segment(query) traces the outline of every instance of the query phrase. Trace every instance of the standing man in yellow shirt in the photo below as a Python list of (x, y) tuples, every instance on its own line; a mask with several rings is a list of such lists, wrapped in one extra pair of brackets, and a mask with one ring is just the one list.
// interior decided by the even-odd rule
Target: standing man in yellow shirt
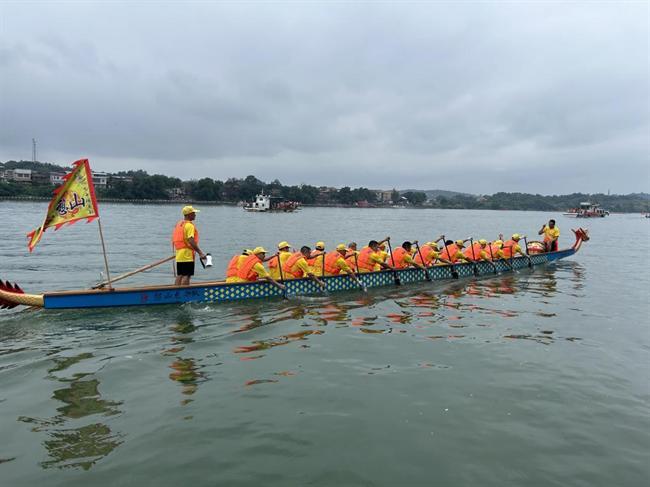
[(198, 245), (199, 241), (199, 233), (194, 223), (196, 215), (199, 211), (191, 206), (184, 206), (182, 212), (184, 219), (178, 222), (173, 230), (172, 241), (176, 254), (176, 274), (175, 285), (180, 286), (189, 285), (195, 269), (195, 252), (198, 253), (200, 258), (203, 259), (207, 256), (201, 250)]
[(560, 231), (558, 227), (556, 227), (554, 219), (550, 219), (547, 225), (543, 225), (537, 235), (544, 235), (544, 243), (546, 248), (546, 252), (557, 251), (558, 249), (558, 240), (560, 235)]

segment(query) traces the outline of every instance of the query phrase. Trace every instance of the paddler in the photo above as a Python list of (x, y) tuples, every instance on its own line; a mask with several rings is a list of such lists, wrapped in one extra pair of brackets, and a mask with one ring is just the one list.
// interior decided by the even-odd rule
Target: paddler
[(465, 241), (460, 239), (455, 241), (449, 240), (445, 241), (444, 245), (440, 254), (442, 258), (453, 263), (460, 261), (465, 262), (470, 262), (473, 260), (467, 257), (463, 254), (463, 250), (465, 246)]
[(206, 256), (199, 247), (199, 233), (194, 223), (197, 214), (200, 210), (188, 205), (182, 208), (183, 220), (179, 221), (174, 228), (172, 235), (172, 241), (175, 251), (176, 271), (175, 286), (184, 286), (189, 285), (195, 270), (195, 252), (203, 260)]
[(358, 285), (362, 287), (355, 272), (348, 264), (345, 259), (349, 248), (342, 244), (337, 245), (336, 250), (331, 252), (327, 253), (325, 257), (324, 268), (326, 276), (333, 276), (341, 274), (348, 274)]
[(381, 269), (392, 269), (389, 265), (384, 262), (380, 253), (380, 244), (388, 241), (389, 237), (388, 237), (380, 242), (373, 240), (369, 241), (368, 245), (361, 250), (358, 256), (357, 261), (359, 272), (364, 273), (377, 271)]
[(437, 242), (433, 241), (426, 243), (420, 247), (420, 253), (416, 254), (415, 259), (416, 263), (422, 264), (428, 267), (429, 266), (433, 265), (439, 261), (447, 264), (451, 264), (451, 261), (448, 260), (441, 257), (440, 254)]
[(290, 249), (291, 245), (287, 241), (283, 241), (278, 244), (278, 254), (270, 259), (268, 263), (270, 274), (274, 279), (278, 280), (283, 278), (280, 272), (280, 267), (278, 267), (278, 258), (280, 265), (284, 265), (286, 261), (291, 255)]
[(506, 241), (503, 245), (503, 252), (506, 258), (510, 259), (518, 254), (522, 256), (528, 257), (521, 247), (518, 242), (523, 238), (518, 234), (516, 233), (512, 235), (510, 240)]
[(544, 241), (546, 252), (557, 251), (558, 249), (558, 242), (560, 234), (560, 230), (556, 225), (555, 219), (550, 219), (547, 225), (543, 225), (541, 229), (539, 230), (538, 235), (544, 235)]
[(484, 239), (480, 239), (468, 247), (463, 253), (465, 257), (473, 261), (489, 261), (490, 257), (488, 253), (490, 251), (487, 247), (488, 242)]
[[(391, 256), (391, 261), (394, 269), (403, 269), (412, 266), (417, 267), (424, 270), (425, 269), (424, 265), (415, 261), (413, 257), (413, 244), (408, 241), (404, 241), (400, 247), (394, 249)], [(419, 242), (415, 241), (415, 245)]]
[(347, 247), (346, 262), (350, 268), (354, 269), (358, 272), (357, 260), (359, 253), (357, 250), (357, 242), (350, 242)]
[(389, 259), (390, 254), (387, 250), (386, 243), (380, 243), (379, 246), (379, 254), (382, 259), (383, 262), (386, 263), (388, 262), (388, 257)]
[(321, 288), (325, 288), (325, 283), (319, 279), (313, 272), (308, 263), (307, 259), (311, 258), (312, 253), (310, 247), (306, 246), (302, 246), (300, 252), (295, 252), (287, 259), (282, 269), (285, 279), (293, 279), (305, 277), (308, 277), (318, 283)]
[(226, 282), (229, 283), (234, 282), (238, 282), (238, 273), (241, 266), (245, 259), (252, 254), (253, 251), (250, 249), (245, 249), (242, 253), (237, 255), (233, 256), (229, 262), (226, 273)]
[(238, 271), (237, 280), (232, 282), (251, 282), (259, 280), (267, 280), (280, 289), (284, 289), (284, 285), (277, 282), (266, 270), (263, 265), (263, 261), (265, 260), (266, 250), (262, 247), (256, 247), (252, 252), (242, 263)]
[(312, 270), (313, 274), (317, 276), (324, 276), (324, 262), (323, 264), (325, 253), (325, 243), (322, 241), (320, 241), (315, 243), (315, 250), (311, 254), (309, 259), (306, 260)]

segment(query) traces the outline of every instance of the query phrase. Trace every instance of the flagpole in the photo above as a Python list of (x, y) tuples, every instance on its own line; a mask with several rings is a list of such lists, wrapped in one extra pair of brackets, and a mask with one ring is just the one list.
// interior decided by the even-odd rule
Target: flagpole
[(101, 222), (101, 218), (98, 217), (97, 219), (99, 231), (103, 254), (107, 279), (106, 283), (109, 290), (112, 290), (111, 280), (108, 263), (105, 245), (102, 229)]

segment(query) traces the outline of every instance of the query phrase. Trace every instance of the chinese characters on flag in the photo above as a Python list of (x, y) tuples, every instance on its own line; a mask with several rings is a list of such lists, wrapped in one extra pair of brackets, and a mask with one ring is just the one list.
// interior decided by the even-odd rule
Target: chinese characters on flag
[(54, 191), (54, 196), (48, 207), (47, 213), (42, 225), (28, 234), (28, 246), (30, 253), (39, 241), (47, 228), (54, 227), (57, 231), (62, 225), (71, 224), (86, 218), (88, 223), (99, 216), (97, 204), (92, 177), (92, 173), (87, 159), (82, 159), (73, 163), (73, 170), (65, 176), (63, 184)]

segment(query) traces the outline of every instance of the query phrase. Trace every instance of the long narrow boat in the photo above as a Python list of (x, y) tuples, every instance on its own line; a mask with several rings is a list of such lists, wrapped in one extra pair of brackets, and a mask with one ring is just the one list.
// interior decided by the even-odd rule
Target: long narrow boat
[[(0, 281), (0, 308), (12, 308), (20, 305), (50, 309), (67, 309), (175, 304), (192, 302), (205, 303), (217, 303), (227, 301), (282, 297), (286, 294), (266, 281), (244, 283), (204, 282), (182, 287), (171, 285), (85, 290), (47, 292), (42, 294), (27, 294), (17, 285)], [(530, 254), (530, 262), (527, 257), (514, 257), (507, 262), (499, 261), (492, 263), (487, 262), (456, 264), (455, 269), (460, 278), (494, 274), (495, 271), (502, 272), (534, 266), (542, 265), (571, 256), (579, 250), (583, 241), (589, 240), (587, 231), (581, 228), (574, 231), (577, 241), (569, 248), (547, 253)], [(408, 268), (395, 271), (382, 271), (360, 274), (360, 280), (368, 288), (395, 285), (395, 273), (399, 274), (401, 284), (410, 284), (428, 280), (424, 270), (416, 268)], [(300, 278), (285, 281), (287, 295), (316, 295), (322, 293), (321, 288), (310, 279)], [(328, 292), (348, 291), (358, 289), (358, 285), (347, 275), (323, 277)], [(435, 265), (427, 269), (431, 281), (454, 280), (451, 265)]]

